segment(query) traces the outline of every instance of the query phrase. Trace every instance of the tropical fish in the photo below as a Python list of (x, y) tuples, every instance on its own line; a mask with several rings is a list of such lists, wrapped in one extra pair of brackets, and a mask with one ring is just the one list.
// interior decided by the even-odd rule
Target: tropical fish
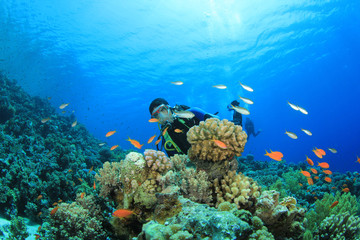
[(329, 151), (335, 154), (336, 152), (337, 154), (337, 150), (333, 148), (328, 148)]
[(155, 145), (158, 145), (161, 140), (161, 138), (159, 138), (155, 143)]
[(330, 183), (331, 181), (332, 183), (332, 179), (329, 177), (325, 177), (324, 181), (325, 179), (325, 181)]
[(266, 150), (266, 154), (264, 154), (264, 155), (269, 157), (274, 160), (279, 161), (281, 161), (283, 156), (283, 154), (282, 153), (278, 151), (274, 151), (274, 152), (270, 150), (270, 152), (269, 154)]
[(61, 104), (59, 107), (59, 109), (63, 109), (69, 105), (69, 103), (63, 103), (65, 104)]
[(116, 130), (112, 131), (109, 131), (106, 135), (106, 137), (109, 137), (116, 133)]
[(323, 170), (324, 173), (328, 175), (331, 175), (332, 173), (332, 171), (328, 170)]
[(184, 130), (176, 129), (173, 131), (176, 133), (182, 133), (183, 131)]
[(300, 170), (300, 173), (304, 175), (306, 177), (311, 177), (311, 174), (307, 171)]
[(147, 142), (148, 144), (152, 142), (156, 136), (156, 134), (152, 136), (152, 138), (151, 136)]
[(82, 178), (78, 178), (79, 181), (82, 182), (83, 182), (83, 179)]
[(193, 118), (195, 115), (193, 112), (189, 111), (176, 111), (178, 112), (174, 112), (177, 117), (189, 119)]
[(246, 85), (243, 85), (240, 81), (240, 85), (246, 90), (250, 92), (251, 92), (255, 91), (250, 87)]
[(50, 120), (52, 119), (48, 117), (49, 118), (45, 118), (41, 120), (41, 123), (45, 123)]
[(318, 174), (318, 171), (316, 169), (312, 168), (310, 169), (311, 171), (312, 172), (315, 174)]
[(302, 183), (298, 183), (301, 188), (303, 185)]
[(54, 206), (59, 205), (57, 204), (59, 203), (55, 202), (51, 205)]
[(169, 127), (167, 127), (163, 130), (162, 135), (163, 137), (166, 133)]
[(53, 208), (50, 213), (50, 215), (54, 215), (57, 211), (59, 209), (58, 205), (57, 207)]
[(321, 166), (319, 167), (324, 168), (326, 169), (329, 168), (329, 164), (326, 162), (322, 162), (320, 163), (319, 161), (317, 166)]
[(319, 152), (320, 154), (324, 156), (325, 154), (326, 156), (326, 152), (322, 149), (315, 148), (315, 151)]
[(244, 115), (249, 115), (250, 113), (248, 109), (238, 106), (236, 106), (230, 105), (232, 106), (232, 110), (233, 109), (237, 112)]
[(333, 188), (333, 190), (338, 188), (336, 187), (331, 187), (332, 190)]
[(183, 82), (181, 81), (173, 81), (175, 82), (171, 82), (171, 84), (178, 85), (183, 85)]
[(347, 193), (348, 192), (350, 191), (349, 188), (345, 188), (343, 189), (342, 190), (342, 191)]
[(315, 155), (319, 158), (323, 158), (323, 155), (317, 150), (319, 149), (315, 149), (311, 150), (313, 151)]
[(220, 89), (226, 89), (227, 87), (227, 86), (220, 84), (218, 85), (214, 85), (213, 87)]
[(307, 135), (312, 136), (312, 133), (308, 130), (301, 128), (301, 130), (307, 134)]
[(93, 166), (88, 170), (88, 174), (90, 174), (93, 170)]
[(227, 149), (227, 148), (226, 144), (219, 140), (214, 139), (211, 141), (214, 141), (217, 146), (223, 149)]
[[(130, 136), (127, 140), (128, 141), (135, 147), (139, 149), (141, 149), (141, 147), (145, 144), (141, 144), (137, 141), (132, 139), (130, 139)], [(167, 131), (167, 128), (166, 129)]]
[(309, 158), (307, 157), (309, 156), (306, 156), (306, 160), (309, 165), (312, 166), (314, 165), (313, 161)]
[(39, 233), (40, 229), (41, 231), (42, 225), (40, 225), (37, 230)]
[(330, 207), (329, 206), (330, 209), (336, 206), (337, 204), (338, 206), (339, 201), (335, 201), (335, 203), (334, 201)]
[(39, 218), (42, 214), (42, 212), (39, 212), (37, 215)]
[(37, 234), (33, 234), (35, 235), (35, 240), (40, 239), (41, 235)]
[(156, 118), (152, 118), (148, 120), (148, 122), (153, 123), (160, 121)]
[(93, 189), (96, 190), (96, 184), (94, 179)]
[(297, 106), (300, 112), (306, 115), (309, 113), (303, 108), (299, 106)]
[(70, 125), (73, 127), (75, 127), (77, 124), (77, 120), (76, 120)]
[(299, 109), (296, 105), (292, 104), (289, 102), (287, 102), (290, 106), (292, 108), (295, 110), (299, 110)]
[(357, 161), (356, 162), (360, 163), (360, 159), (357, 155)]
[(81, 199), (83, 199), (85, 195), (85, 192), (82, 192), (80, 196)]
[(43, 198), (43, 195), (40, 194), (36, 199), (37, 200), (39, 200)]
[(317, 200), (319, 198), (315, 196), (314, 199)]
[(314, 179), (318, 180), (320, 178), (317, 176), (315, 176)]
[(60, 113), (64, 114), (66, 113), (66, 112), (65, 110)]
[(286, 131), (285, 134), (287, 134), (289, 137), (293, 139), (297, 139), (298, 138), (296, 134), (291, 132)]
[(115, 217), (117, 217), (121, 218), (129, 216), (134, 213), (133, 211), (125, 209), (120, 209), (116, 210), (112, 215)]
[(58, 203), (61, 203), (62, 201), (62, 199), (60, 199), (59, 198)]
[(99, 146), (101, 146), (105, 145), (105, 143), (99, 143)]
[(247, 98), (239, 96), (239, 98), (247, 104), (252, 104), (255, 103), (251, 100)]
[(111, 151), (117, 148), (118, 146), (119, 148), (119, 145), (115, 145), (110, 148)]
[(307, 180), (309, 185), (313, 185), (314, 183), (311, 177), (308, 177)]

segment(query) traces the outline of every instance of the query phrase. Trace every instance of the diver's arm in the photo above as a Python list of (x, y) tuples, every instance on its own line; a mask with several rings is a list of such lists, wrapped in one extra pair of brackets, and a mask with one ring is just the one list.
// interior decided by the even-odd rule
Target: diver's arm
[(217, 116), (212, 114), (210, 114), (201, 109), (197, 107), (191, 107), (191, 108), (187, 110), (190, 111), (196, 115), (194, 116), (200, 120), (200, 121), (204, 121), (209, 118), (216, 118), (221, 119)]

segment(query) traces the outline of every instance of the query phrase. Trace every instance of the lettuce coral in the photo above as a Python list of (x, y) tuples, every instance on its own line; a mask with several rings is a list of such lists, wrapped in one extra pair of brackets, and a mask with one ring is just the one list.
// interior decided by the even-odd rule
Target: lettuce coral
[[(225, 119), (221, 121), (215, 118), (210, 118), (205, 121), (201, 121), (199, 125), (193, 127), (188, 131), (187, 135), (187, 139), (191, 146), (189, 150), (189, 157), (191, 160), (196, 159), (207, 161), (222, 161), (231, 159), (235, 156), (240, 156), (244, 149), (245, 144), (247, 140), (247, 134), (243, 131), (241, 126), (235, 124)], [(220, 141), (224, 143), (228, 148), (224, 149), (216, 145), (215, 139)]]

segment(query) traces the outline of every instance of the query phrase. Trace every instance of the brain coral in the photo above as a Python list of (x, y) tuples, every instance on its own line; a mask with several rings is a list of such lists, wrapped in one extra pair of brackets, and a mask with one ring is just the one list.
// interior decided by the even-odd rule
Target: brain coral
[(236, 174), (236, 171), (230, 171), (224, 178), (219, 181), (218, 177), (214, 182), (215, 192), (217, 196), (217, 200), (216, 207), (221, 203), (226, 201), (231, 203), (235, 203), (239, 209), (245, 209), (250, 211), (254, 211), (255, 204), (256, 202), (256, 198), (260, 196), (261, 192), (261, 187), (255, 182), (250, 178), (242, 174)]
[[(212, 118), (205, 121), (201, 121), (199, 125), (193, 127), (188, 131), (187, 135), (187, 139), (191, 146), (189, 153), (189, 157), (191, 160), (196, 159), (211, 161), (221, 161), (230, 159), (236, 156), (240, 156), (244, 149), (245, 144), (247, 140), (247, 134), (243, 131), (241, 126), (235, 124), (225, 119), (221, 121), (215, 118)], [(226, 149), (221, 148), (215, 143), (215, 139), (225, 143)]]

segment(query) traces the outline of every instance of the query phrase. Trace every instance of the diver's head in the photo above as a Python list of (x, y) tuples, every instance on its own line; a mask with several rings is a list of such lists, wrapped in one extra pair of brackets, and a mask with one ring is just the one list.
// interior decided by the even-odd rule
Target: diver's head
[(235, 100), (231, 102), (227, 107), (229, 111), (233, 110), (232, 106), (235, 106), (233, 107), (238, 106), (241, 104), (236, 100)]
[(168, 103), (165, 99), (161, 98), (155, 98), (151, 103), (149, 107), (150, 115), (151, 113), (151, 118), (156, 118), (158, 119), (160, 124), (164, 124), (167, 122), (168, 122), (172, 123), (174, 119), (173, 114)]

